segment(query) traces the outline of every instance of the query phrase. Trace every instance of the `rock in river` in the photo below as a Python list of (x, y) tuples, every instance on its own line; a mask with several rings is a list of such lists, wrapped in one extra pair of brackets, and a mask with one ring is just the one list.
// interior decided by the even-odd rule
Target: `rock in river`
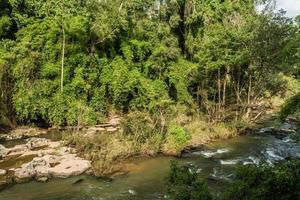
[(53, 177), (62, 178), (66, 178), (71, 176), (75, 176), (79, 175), (83, 173), (89, 169), (91, 165), (90, 161), (84, 160), (78, 157), (77, 158), (75, 154), (67, 154), (69, 155), (64, 155), (59, 161), (60, 163), (54, 167), (50, 168), (49, 170), (49, 174)]
[(35, 179), (39, 181), (44, 181), (51, 177), (56, 178), (66, 178), (72, 176), (79, 175), (83, 173), (89, 169), (91, 165), (90, 161), (85, 160), (76, 156), (76, 154), (66, 154), (58, 156), (54, 155), (47, 155), (40, 157), (35, 158), (30, 162), (22, 165), (22, 167), (15, 170), (15, 178), (16, 182), (25, 182), (32, 179)]
[(6, 170), (2, 169), (0, 169), (0, 176), (3, 175), (4, 175), (8, 172)]

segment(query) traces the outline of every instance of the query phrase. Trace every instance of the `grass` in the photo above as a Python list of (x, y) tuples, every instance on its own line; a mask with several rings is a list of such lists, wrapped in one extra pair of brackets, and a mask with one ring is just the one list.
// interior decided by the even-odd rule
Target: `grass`
[(132, 146), (130, 141), (122, 139), (122, 135), (120, 133), (112, 134), (106, 134), (104, 133), (100, 134), (96, 134), (92, 136), (88, 136), (83, 132), (78, 132), (74, 133), (68, 133), (64, 134), (63, 138), (66, 143), (72, 146), (78, 150), (82, 156), (87, 159), (92, 160), (92, 167), (94, 172), (96, 176), (109, 176), (118, 171), (122, 168), (119, 161), (125, 159), (129, 157), (135, 153), (134, 147)]
[(217, 124), (208, 123), (204, 119), (197, 115), (188, 115), (181, 111), (175, 111), (170, 115), (164, 116), (151, 114), (146, 112), (134, 112), (124, 117), (121, 123), (121, 131), (114, 133), (101, 133), (89, 134), (82, 132), (72, 133), (68, 133), (63, 136), (64, 141), (78, 150), (86, 158), (92, 160), (93, 170), (96, 176), (112, 176), (115, 172), (119, 172), (123, 168), (122, 161), (130, 157), (139, 155), (144, 156), (154, 156), (160, 153), (172, 156), (180, 156), (183, 149), (192, 146), (199, 146), (207, 143), (213, 140), (220, 139), (225, 139), (237, 136), (237, 130), (223, 123)]
[(195, 119), (185, 126), (187, 132), (191, 133), (191, 139), (189, 142), (189, 146), (197, 146), (201, 145), (206, 144), (214, 140), (221, 139), (228, 139), (234, 137), (236, 137), (238, 134), (236, 130), (237, 129), (232, 128), (224, 123), (212, 124), (206, 122), (206, 121), (199, 119)]

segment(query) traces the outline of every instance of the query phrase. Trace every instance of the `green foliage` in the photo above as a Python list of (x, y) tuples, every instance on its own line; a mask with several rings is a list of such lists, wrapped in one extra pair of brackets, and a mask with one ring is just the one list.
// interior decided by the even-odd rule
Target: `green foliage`
[(296, 142), (300, 143), (300, 129), (298, 128), (294, 134), (293, 132), (290, 136), (291, 139)]
[[(48, 0), (41, 2), (37, 0), (1, 0), (0, 17), (0, 34), (1, 44), (0, 48), (1, 108), (6, 117), (11, 115), (20, 124), (45, 122), (49, 125), (71, 125), (99, 123), (112, 109), (125, 113), (132, 111), (146, 111), (152, 113), (164, 114), (171, 107), (179, 104), (199, 112), (203, 112), (209, 121), (237, 121), (245, 118), (249, 119), (253, 118), (249, 105), (257, 104), (279, 93), (284, 95), (286, 90), (285, 83), (277, 77), (280, 72), (297, 79), (299, 64), (299, 52), (297, 46), (299, 38), (299, 23), (293, 23), (281, 13), (268, 12), (256, 13), (256, 2), (252, 0), (242, 1), (178, 1), (130, 0), (125, 2), (121, 0), (102, 1), (90, 0), (66, 0), (62, 1)], [(60, 87), (63, 78), (63, 94)]]
[[(300, 195), (299, 191), (300, 187), (300, 160), (292, 160), (290, 161), (285, 161), (275, 164), (275, 166), (271, 166), (265, 163), (261, 163), (259, 166), (253, 165), (242, 165), (237, 168), (235, 174), (235, 179), (222, 195), (217, 199), (232, 200), (242, 199), (253, 200), (260, 199), (264, 200), (271, 199), (282, 200), (291, 199), (299, 199)], [(196, 169), (191, 166), (183, 166), (179, 167), (177, 162), (173, 161), (172, 160), (170, 168), (171, 168), (169, 176), (167, 178), (167, 188), (171, 199), (202, 199), (214, 199), (205, 183), (196, 172)]]
[(171, 198), (171, 199), (178, 200), (211, 200), (213, 199), (207, 186), (205, 183), (196, 172), (196, 169), (192, 167), (183, 166), (183, 167), (178, 166), (178, 162), (172, 161), (170, 167), (170, 173), (168, 177), (167, 178), (168, 192)]
[(300, 199), (300, 161), (296, 160), (297, 161), (289, 161), (277, 164), (273, 167), (266, 164), (262, 164), (259, 166), (252, 165), (242, 166), (239, 167), (236, 172), (236, 179), (226, 193), (223, 199), (233, 200), (242, 199), (254, 200), (259, 199), (263, 200), (272, 199), (280, 200), (295, 199)]
[(126, 116), (126, 117), (122, 122), (121, 124), (123, 128), (124, 136), (128, 136), (138, 143), (144, 143), (151, 137), (156, 134), (162, 134), (160, 135), (164, 134), (159, 131), (164, 128), (158, 121), (158, 123), (154, 123), (154, 119), (153, 118), (149, 113), (143, 112), (133, 112)]
[(170, 125), (168, 128), (168, 129), (166, 137), (166, 144), (165, 144), (167, 152), (179, 152), (186, 146), (188, 142), (191, 137), (183, 128), (177, 125)]
[(283, 106), (279, 114), (279, 116), (281, 120), (285, 120), (287, 116), (294, 113), (298, 110), (299, 112), (300, 108), (300, 94), (298, 94), (289, 99), (287, 101)]
[(75, 133), (73, 132), (65, 132), (63, 136), (64, 141), (69, 145), (73, 146), (78, 150), (88, 159), (92, 160), (92, 167), (94, 172), (96, 176), (107, 176), (111, 175), (120, 169), (120, 165), (117, 161), (121, 158), (125, 158), (127, 156), (135, 153), (134, 150), (125, 138), (120, 135), (104, 134), (96, 134), (91, 137), (86, 135), (83, 137), (84, 133), (80, 132)]

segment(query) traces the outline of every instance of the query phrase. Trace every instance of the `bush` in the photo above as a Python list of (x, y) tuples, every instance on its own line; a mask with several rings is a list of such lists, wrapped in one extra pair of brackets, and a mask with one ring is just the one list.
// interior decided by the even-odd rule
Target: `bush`
[(165, 150), (170, 153), (173, 154), (178, 154), (187, 144), (190, 139), (191, 138), (189, 134), (187, 134), (185, 130), (181, 127), (177, 125), (170, 125), (168, 129), (166, 139)]
[(92, 160), (92, 168), (96, 176), (110, 176), (117, 172), (121, 170), (121, 165), (120, 160), (125, 159), (130, 156), (135, 154), (134, 150), (131, 143), (122, 138), (122, 136), (118, 133), (114, 134), (97, 134), (93, 135), (85, 134), (82, 132), (78, 132), (74, 133), (70, 132), (63, 133), (63, 139), (65, 143), (70, 145), (77, 149), (78, 153), (79, 153), (87, 159)]
[(161, 150), (161, 145), (164, 139), (166, 130), (166, 126), (162, 123), (162, 119), (156, 115), (152, 114), (148, 112), (142, 112), (136, 111), (127, 115), (121, 122), (121, 126), (123, 131), (122, 136), (125, 141), (130, 141), (132, 146), (135, 150), (137, 154), (143, 154), (152, 155), (157, 153)]
[(147, 139), (151, 137), (155, 132), (157, 132), (160, 126), (159, 124), (155, 123), (154, 122), (151, 115), (147, 112), (140, 112), (136, 111), (129, 114), (121, 121), (121, 125), (123, 130), (124, 136), (126, 136), (139, 143), (145, 143)]
[(285, 120), (285, 119), (288, 115), (293, 114), (298, 110), (300, 110), (300, 93), (296, 95), (288, 100), (284, 105), (279, 114), (279, 116), (281, 120)]
[(208, 188), (204, 181), (202, 180), (196, 172), (196, 169), (187, 167), (186, 166), (180, 167), (178, 166), (177, 162), (173, 161), (171, 163), (169, 176), (167, 178), (167, 186), (168, 192), (171, 198), (175, 200), (209, 200), (213, 199)]
[(224, 195), (224, 200), (239, 200), (243, 199), (252, 200), (271, 200), (269, 199), (278, 200), (291, 200), (300, 199), (300, 161), (299, 160), (295, 161), (289, 161), (277, 164), (273, 167), (266, 164), (262, 164), (258, 166), (254, 165), (241, 166), (237, 168), (236, 175), (236, 179), (229, 189)]
[(300, 142), (300, 129), (296, 129), (298, 130), (294, 133), (290, 135), (292, 136), (290, 136), (292, 140), (296, 142)]

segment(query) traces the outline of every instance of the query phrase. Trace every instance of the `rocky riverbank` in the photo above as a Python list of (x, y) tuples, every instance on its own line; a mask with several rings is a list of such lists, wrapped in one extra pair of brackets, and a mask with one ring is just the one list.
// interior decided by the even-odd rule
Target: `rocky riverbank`
[[(80, 175), (86, 173), (90, 174), (94, 173), (92, 169), (91, 161), (80, 157), (76, 149), (65, 145), (62, 141), (54, 141), (46, 137), (50, 131), (41, 129), (31, 128), (23, 128), (12, 131), (11, 134), (1, 135), (2, 141), (10, 141), (19, 140), (23, 143), (14, 145), (10, 147), (4, 145), (0, 145), (0, 190), (14, 183), (21, 183), (34, 180), (41, 182), (45, 182), (52, 178), (67, 178), (67, 177)], [(290, 140), (289, 135), (295, 133), (299, 124), (297, 119), (291, 116), (279, 127), (271, 127), (261, 128), (257, 130), (253, 130), (256, 134), (263, 135), (274, 135), (277, 139)], [(82, 132), (80, 135), (85, 138), (94, 138), (95, 135), (108, 134), (119, 130), (119, 120), (114, 118), (113, 123), (109, 123), (92, 127), (85, 127), (81, 128)], [(280, 153), (284, 159), (294, 157), (298, 158), (298, 154), (294, 153), (299, 150), (288, 147), (284, 149), (285, 154)], [(282, 151), (278, 147), (270, 149), (263, 153), (268, 155), (272, 152)], [(194, 150), (189, 148), (189, 149), (182, 153), (190, 153)], [(287, 153), (286, 149), (292, 150)], [(202, 144), (196, 148), (201, 148)]]
[(259, 134), (270, 134), (274, 136), (279, 139), (282, 139), (287, 137), (288, 135), (296, 133), (299, 127), (299, 121), (296, 117), (292, 116), (288, 116), (282, 124), (278, 127), (273, 126), (261, 128), (259, 130)]
[(84, 133), (86, 137), (89, 136), (101, 133), (112, 133), (119, 130), (119, 117), (115, 116), (107, 123), (91, 127), (65, 127), (54, 129), (45, 129), (26, 127), (21, 127), (4, 134), (0, 134), (0, 140), (3, 144), (0, 144), (0, 190), (14, 183), (20, 183), (27, 182), (31, 180), (35, 180), (41, 182), (45, 182), (52, 178), (66, 178), (72, 176), (77, 176), (86, 173), (91, 173), (91, 161), (83, 158), (79, 157), (76, 149), (66, 146), (61, 140), (55, 141), (47, 138), (54, 132), (61, 134), (61, 130), (80, 130)]
[(91, 161), (80, 158), (76, 153), (76, 150), (72, 148), (64, 146), (61, 141), (54, 141), (44, 138), (33, 137), (26, 139), (26, 144), (20, 144), (10, 148), (0, 145), (0, 159), (1, 157), (0, 166), (0, 189), (12, 183), (20, 183), (35, 180), (44, 182), (51, 178), (65, 178), (82, 174), (88, 171), (91, 166)]

